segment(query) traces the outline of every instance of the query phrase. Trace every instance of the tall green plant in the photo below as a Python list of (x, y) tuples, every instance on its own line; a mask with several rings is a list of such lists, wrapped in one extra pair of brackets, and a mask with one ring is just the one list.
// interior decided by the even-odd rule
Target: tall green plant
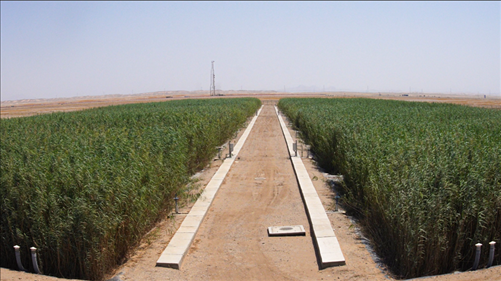
[[(345, 181), (342, 191), (347, 209), (360, 218), (365, 232), (372, 240), (376, 250), (386, 261), (396, 275), (406, 278), (445, 273), (455, 270), (465, 270), (472, 266), (474, 255), (474, 244), (480, 242), (486, 245), (493, 240), (501, 244), (501, 111), (455, 105), (361, 99), (282, 99), (279, 103), (280, 109), (292, 120), (306, 142), (310, 144), (320, 166), (332, 173), (343, 174)], [(481, 265), (487, 262), (488, 251), (483, 250)], [(501, 255), (496, 254), (496, 263), (501, 263)]]
[(0, 128), (1, 144), (0, 206), (2, 214), (1, 221), (1, 266), (16, 268), (13, 245), (21, 245), (24, 266), (30, 264), (29, 247), (38, 247), (39, 265), (44, 274), (70, 278), (101, 279), (107, 271), (124, 260), (128, 252), (141, 238), (172, 206), (174, 194), (179, 193), (192, 174), (206, 166), (215, 152), (215, 147), (224, 143), (260, 106), (258, 98), (234, 99), (188, 100), (157, 103), (114, 106), (69, 113), (56, 113), (23, 118), (2, 119)]

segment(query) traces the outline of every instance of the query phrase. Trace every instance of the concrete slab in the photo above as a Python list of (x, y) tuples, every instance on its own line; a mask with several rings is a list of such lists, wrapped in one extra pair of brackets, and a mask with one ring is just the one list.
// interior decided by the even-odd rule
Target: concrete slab
[(212, 197), (209, 197), (203, 194), (201, 194), (198, 200), (197, 199), (197, 203), (199, 201), (203, 203), (209, 204), (210, 205), (212, 203), (213, 199)]
[(203, 192), (207, 192), (216, 191), (219, 189), (219, 185), (221, 184), (223, 180), (214, 180), (214, 181), (210, 183), (212, 184), (206, 186)]
[(198, 228), (201, 223), (201, 217), (186, 217), (181, 225), (182, 226), (191, 226), (196, 227)]
[[(307, 208), (312, 209), (315, 205), (319, 210), (321, 206), (323, 210), (324, 209), (322, 205), (321, 201), (318, 197), (318, 195), (316, 196), (311, 195), (306, 197), (304, 197), (305, 205), (306, 203)], [(325, 212), (325, 210), (322, 211)]]
[(191, 214), (191, 211), (204, 211), (204, 212), (208, 210), (209, 206), (195, 206), (195, 205), (191, 208), (190, 212)]
[(181, 264), (184, 257), (184, 254), (162, 254), (159, 259), (158, 259), (156, 264), (157, 266), (166, 267), (177, 269), (180, 269), (180, 264)]
[(302, 188), (302, 193), (304, 197), (308, 197), (311, 193), (311, 195), (316, 195), (312, 197), (318, 197), (318, 193), (317, 193), (315, 188), (311, 186), (305, 186), (303, 190)]
[(330, 225), (330, 220), (328, 218), (321, 216), (315, 217), (317, 216), (313, 216), (310, 220), (312, 224), (312, 226), (317, 224), (322, 225)]
[(310, 214), (310, 218), (320, 218), (327, 219), (328, 221), (328, 217), (326, 213), (325, 212), (325, 208), (324, 210), (323, 206), (314, 205), (310, 204), (311, 205), (307, 206), (308, 211)]
[(202, 221), (205, 216), (205, 214), (198, 214), (192, 213), (190, 210), (190, 212), (185, 218), (185, 220), (193, 219), (194, 220), (198, 220)]
[[(226, 175), (226, 173), (216, 173), (212, 178), (212, 180), (224, 180), (224, 179)], [(224, 170), (224, 167), (222, 166), (221, 165), (220, 168), (221, 170), (221, 167), (223, 167)], [(227, 168), (229, 168), (228, 166)]]
[(313, 224), (313, 231), (316, 238), (329, 237), (335, 237), (335, 235), (331, 225), (330, 222), (328, 224), (324, 224), (320, 223)]
[(303, 226), (301, 225), (294, 225), (292, 226), (276, 226), (268, 227), (268, 235), (271, 236), (305, 236), (305, 230)]
[(319, 251), (321, 255), (321, 264), (323, 268), (334, 266), (345, 265), (346, 263), (345, 259), (341, 251), (340, 246), (336, 237), (319, 237), (321, 238), (316, 238)]
[(208, 198), (214, 198), (218, 190), (219, 189), (212, 188), (208, 190), (206, 190), (200, 195), (203, 196), (204, 196)]
[(261, 107), (244, 132), (235, 146), (232, 158), (226, 159), (224, 161), (210, 181), (182, 223), (178, 230), (174, 235), (164, 251), (163, 251), (156, 264), (158, 266), (169, 267), (179, 269), (184, 258), (212, 202), (217, 193), (217, 192), (233, 163), (241, 148), (245, 142), (253, 126), (261, 111), (262, 107)]
[(210, 205), (210, 202), (205, 201), (201, 200), (200, 200), (200, 196), (199, 199), (199, 200), (197, 200), (193, 207), (192, 206), (192, 210), (194, 208), (206, 208), (208, 209)]
[(157, 261), (157, 265), (162, 264), (160, 265), (169, 267), (168, 261), (172, 260), (176, 261), (178, 260), (182, 260), (182, 257), (178, 257), (188, 251), (194, 236), (192, 233), (188, 233), (176, 232), (169, 243), (169, 245), (164, 251), (160, 257)]
[(178, 232), (196, 232), (198, 228), (195, 226), (189, 226), (181, 225), (177, 231)]
[(193, 215), (204, 216), (206, 213), (208, 209), (209, 208), (203, 208), (201, 209), (194, 209), (196, 210), (191, 209), (189, 213), (189, 215)]
[[(309, 178), (309, 175), (306, 170), (297, 170), (296, 173), (297, 177), (300, 178), (304, 177)], [(298, 159), (294, 161), (300, 162), (298, 160), (300, 159), (296, 158), (294, 159)]]
[(310, 191), (306, 192), (302, 194), (303, 198), (313, 198), (311, 199), (315, 198), (318, 198), (318, 194), (315, 192)]
[(225, 178), (218, 178), (214, 179), (214, 178), (208, 183), (210, 184), (207, 184), (206, 188), (215, 187), (215, 188), (219, 188), (219, 187), (222, 183), (224, 179)]
[(208, 197), (202, 193), (199, 198), (198, 198), (196, 203), (201, 202), (203, 204), (208, 204), (210, 206), (211, 203), (213, 198), (209, 197)]

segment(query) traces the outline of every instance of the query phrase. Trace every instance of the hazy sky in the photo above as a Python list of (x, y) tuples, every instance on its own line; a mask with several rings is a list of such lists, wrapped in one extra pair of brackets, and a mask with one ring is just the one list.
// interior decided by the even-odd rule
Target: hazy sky
[(1, 99), (6, 100), (112, 94), (126, 94), (170, 90), (209, 90), (211, 61), (215, 60), (216, 86), (224, 90), (263, 90), (292, 91), (303, 89), (325, 90), (426, 92), (500, 94), (501, 35), (500, 2), (143, 2), (13, 2), (1, 1)]

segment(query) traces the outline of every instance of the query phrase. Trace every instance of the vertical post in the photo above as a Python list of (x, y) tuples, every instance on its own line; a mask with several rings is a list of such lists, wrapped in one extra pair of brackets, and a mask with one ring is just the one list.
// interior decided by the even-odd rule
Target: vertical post
[(210, 94), (210, 96), (216, 96), (215, 83), (215, 78), (214, 65), (214, 61), (212, 61), (211, 76)]
[(340, 197), (341, 196), (337, 195), (335, 197), (335, 210), (337, 213), (338, 209), (338, 204)]
[(175, 210), (176, 214), (179, 214), (178, 206), (178, 202), (179, 198), (178, 199), (177, 195), (176, 193), (174, 200), (175, 200)]
[(37, 261), (37, 257), (36, 252), (37, 249), (34, 247), (32, 247), (30, 248), (32, 256), (32, 260), (33, 266), (35, 273), (39, 274), (40, 272)]
[(481, 252), (481, 248), (482, 244), (481, 243), (477, 243), (476, 245), (475, 243), (476, 251), (476, 252), (474, 264), (472, 269), (475, 270), (478, 268), (480, 257)]
[(489, 243), (490, 247), (489, 258), (487, 266), (488, 267), (492, 266), (493, 260), (494, 260), (495, 246), (496, 242), (494, 241), (492, 241)]
[(24, 271), (26, 271), (22, 264), (20, 256), (20, 246), (16, 245), (14, 246), (16, 259), (19, 270)]
[(297, 138), (296, 141), (296, 149), (294, 149), (296, 154), (296, 158), (297, 156)]

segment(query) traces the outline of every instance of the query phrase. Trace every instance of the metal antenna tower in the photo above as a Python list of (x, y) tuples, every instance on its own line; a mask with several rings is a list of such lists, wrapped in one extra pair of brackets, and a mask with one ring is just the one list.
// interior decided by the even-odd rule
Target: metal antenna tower
[(210, 94), (210, 96), (216, 96), (215, 81), (214, 63), (214, 61), (212, 61), (211, 76)]

